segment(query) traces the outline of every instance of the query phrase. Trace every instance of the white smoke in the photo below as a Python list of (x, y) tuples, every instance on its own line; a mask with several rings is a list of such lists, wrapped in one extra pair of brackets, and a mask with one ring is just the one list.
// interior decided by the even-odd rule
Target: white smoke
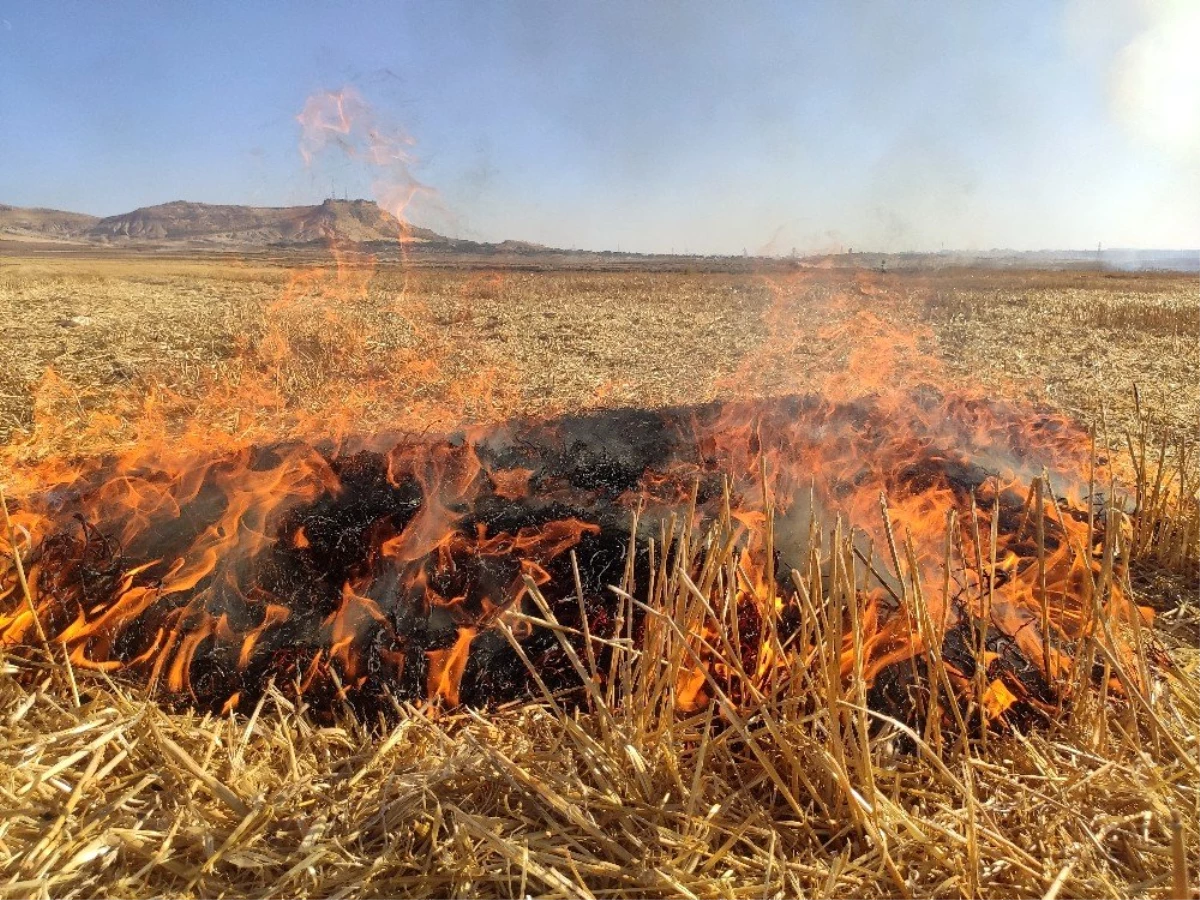
[(1074, 0), (1067, 9), (1067, 31), (1077, 49), (1107, 57), (1111, 108), (1116, 120), (1133, 136), (1177, 158), (1200, 165), (1200, 3), (1195, 0), (1123, 0), (1114, 4), (1100, 4), (1084, 0)]

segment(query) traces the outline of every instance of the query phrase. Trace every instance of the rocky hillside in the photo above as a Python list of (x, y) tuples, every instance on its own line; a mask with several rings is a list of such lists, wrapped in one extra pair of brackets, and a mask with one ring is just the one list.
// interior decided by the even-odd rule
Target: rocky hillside
[[(206, 204), (178, 201), (140, 209), (95, 221), (82, 236), (102, 241), (137, 240), (155, 242), (176, 242), (257, 246), (319, 242), (335, 239), (359, 243), (397, 240), (401, 234), (401, 222), (373, 202), (364, 200), (327, 200), (320, 205), (277, 208)], [(442, 237), (426, 229), (412, 228), (411, 238), (418, 241), (445, 241)]]
[(23, 208), (0, 204), (0, 236), (12, 239), (41, 239), (60, 240), (78, 238), (99, 221), (97, 217), (84, 214), (41, 208)]
[(495, 244), (447, 237), (425, 228), (404, 225), (372, 200), (328, 200), (316, 206), (258, 207), (175, 201), (102, 218), (71, 212), (0, 205), (0, 247), (7, 245), (22, 253), (37, 244), (53, 245), (52, 250), (102, 248), (156, 251), (207, 251), (250, 252), (287, 249), (321, 250), (332, 243), (365, 245), (374, 253), (398, 253), (402, 237), (411, 250), (427, 255), (458, 257), (473, 255), (520, 258), (560, 252), (541, 245), (509, 240)]
[[(135, 244), (151, 246), (185, 246), (252, 250), (263, 247), (328, 243), (332, 240), (355, 243), (396, 243), (403, 231), (400, 221), (370, 200), (330, 200), (319, 205), (276, 208), (209, 204), (179, 201), (141, 208), (122, 214), (102, 218), (78, 213), (0, 205), (0, 238), (12, 241), (65, 241), (89, 244)], [(438, 247), (457, 243), (428, 229), (409, 227), (406, 237), (411, 241)]]

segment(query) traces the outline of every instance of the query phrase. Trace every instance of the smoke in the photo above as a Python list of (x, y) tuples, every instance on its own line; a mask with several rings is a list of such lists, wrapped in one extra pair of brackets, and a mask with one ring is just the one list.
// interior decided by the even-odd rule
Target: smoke
[[(336, 91), (322, 91), (309, 96), (296, 120), (301, 127), (299, 150), (306, 166), (311, 168), (324, 159), (336, 168), (350, 160), (363, 170), (348, 177), (369, 178), (373, 199), (400, 222), (407, 222), (414, 207), (420, 208), (426, 221), (441, 208), (434, 190), (416, 177), (417, 160), (413, 151), (416, 141), (404, 130), (382, 119), (352, 86)], [(337, 148), (330, 161), (326, 151)]]
[(1185, 162), (1200, 165), (1200, 5), (1192, 0), (1128, 0), (1103, 9), (1085, 0), (1076, 0), (1067, 8), (1068, 37), (1082, 53), (1107, 58), (1109, 103), (1114, 117), (1132, 137)]
[(1159, 0), (1147, 6), (1149, 14), (1147, 27), (1129, 42), (1117, 56), (1112, 75), (1112, 102), (1119, 120), (1134, 133), (1172, 154), (1200, 162), (1200, 5), (1188, 0)]

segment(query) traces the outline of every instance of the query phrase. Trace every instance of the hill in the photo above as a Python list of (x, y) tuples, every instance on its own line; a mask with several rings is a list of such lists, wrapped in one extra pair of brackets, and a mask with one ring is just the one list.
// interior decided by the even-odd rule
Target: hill
[(80, 236), (100, 220), (94, 216), (78, 213), (42, 208), (24, 208), (0, 204), (0, 235), (10, 238), (21, 239), (70, 239)]
[(269, 250), (322, 250), (332, 244), (360, 245), (385, 256), (399, 252), (401, 239), (414, 251), (437, 258), (519, 258), (573, 255), (537, 244), (512, 240), (490, 243), (447, 237), (428, 229), (404, 224), (373, 201), (328, 199), (316, 206), (264, 207), (173, 201), (102, 218), (71, 212), (0, 205), (0, 248), (10, 244), (10, 252), (86, 252), (105, 249), (158, 252), (231, 252), (252, 253)]
[[(177, 201), (139, 209), (95, 221), (81, 236), (101, 241), (125, 241), (177, 242), (245, 246), (263, 246), (287, 244), (302, 244), (340, 240), (358, 243), (399, 240), (403, 227), (396, 218), (373, 202), (364, 200), (330, 200), (317, 206), (275, 207), (254, 207), (235, 205), (219, 205)], [(448, 240), (427, 229), (409, 228), (409, 239), (422, 242)]]

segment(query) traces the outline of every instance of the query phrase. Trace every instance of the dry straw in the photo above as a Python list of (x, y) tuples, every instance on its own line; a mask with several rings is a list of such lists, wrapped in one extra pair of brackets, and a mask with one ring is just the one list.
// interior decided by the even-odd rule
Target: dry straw
[[(1195, 513), (1185, 467), (1174, 481), (1145, 455), (1135, 456), (1138, 479), (1131, 548), (1119, 547), (1121, 513), (1109, 511), (1103, 568), (1091, 583), (1090, 636), (1075, 645), (1075, 684), (1064, 685), (1057, 714), (1023, 733), (1006, 727), (981, 731), (984, 683), (957, 690), (939, 650), (947, 622), (931, 614), (927, 598), (941, 587), (921, 583), (904, 536), (890, 536), (891, 574), (856, 547), (854, 531), (841, 522), (814, 544), (809, 566), (790, 575), (802, 618), (786, 647), (770, 614), (764, 624), (766, 649), (790, 664), (747, 671), (740, 655), (736, 603), (747, 582), (728, 514), (701, 535), (672, 520), (653, 543), (651, 583), (614, 585), (624, 624), (608, 640), (558, 622), (534, 583), (527, 584), (538, 612), (523, 618), (556, 634), (587, 695), (569, 705), (543, 685), (541, 698), (484, 713), (398, 707), (393, 722), (317, 727), (298, 703), (271, 687), (250, 717), (166, 713), (150, 699), (99, 675), (74, 673), (52, 646), (39, 659), (9, 657), (0, 676), (0, 896), (620, 896), (749, 897), (802, 896), (1074, 897), (1183, 896), (1197, 867), (1199, 658), (1182, 614), (1150, 633), (1110, 610), (1105, 598), (1119, 579), (1130, 589), (1127, 549), (1156, 565), (1196, 565)], [(861, 600), (868, 579), (895, 584), (921, 646), (928, 698), (910, 725), (867, 706)], [(948, 536), (946, 565), (994, 565), (996, 533), (981, 541), (974, 515), (974, 561)], [(701, 677), (712, 702), (687, 714), (678, 692)], [(646, 616), (645, 638), (635, 648), (629, 628), (637, 609)], [(611, 671), (598, 670), (601, 645), (615, 649)]]

